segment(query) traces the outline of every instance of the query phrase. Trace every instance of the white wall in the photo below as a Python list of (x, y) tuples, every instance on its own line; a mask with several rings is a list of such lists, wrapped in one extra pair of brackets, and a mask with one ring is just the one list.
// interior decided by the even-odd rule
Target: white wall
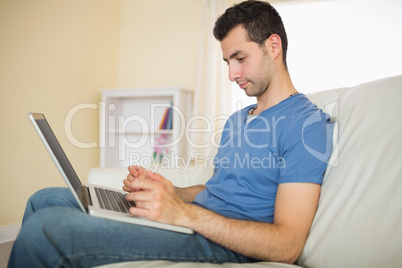
[[(287, 32), (289, 44), (288, 53), (288, 64), (290, 75), (295, 86), (300, 92), (309, 93), (343, 87), (347, 87), (381, 78), (402, 74), (402, 37), (401, 33), (402, 25), (402, 0), (348, 0), (290, 1), (273, 2), (273, 6), (277, 9), (281, 16)], [(256, 101), (248, 97), (234, 84), (233, 110), (240, 108), (234, 103), (240, 99), (243, 107)]]
[(401, 33), (402, 25), (402, 0), (334, 0), (305, 2), (299, 1), (279, 3), (275, 5), (282, 17), (288, 34), (289, 44), (288, 56), (289, 70), (296, 88), (302, 92), (306, 93), (341, 87), (352, 86), (365, 82), (385, 77), (402, 74), (402, 37)]

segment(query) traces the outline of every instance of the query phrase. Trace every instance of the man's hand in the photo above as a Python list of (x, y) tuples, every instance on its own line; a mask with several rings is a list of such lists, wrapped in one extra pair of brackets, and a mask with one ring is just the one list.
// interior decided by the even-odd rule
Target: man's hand
[(147, 171), (144, 167), (132, 165), (128, 167), (129, 173), (123, 183), (124, 184), (122, 188), (124, 191), (129, 192), (137, 191), (140, 189), (138, 188), (131, 188), (131, 182), (135, 181), (140, 175), (146, 175), (147, 173)]
[[(124, 185), (123, 185), (122, 189), (127, 192), (139, 191), (141, 189), (136, 186), (133, 186), (132, 182), (136, 180), (137, 180), (140, 175), (144, 175), (146, 179), (150, 179), (148, 175), (148, 171), (143, 167), (133, 165), (128, 167), (129, 173), (126, 179), (122, 181)], [(178, 187), (174, 187), (177, 194), (183, 201), (189, 203), (193, 201), (198, 193), (206, 189), (204, 185), (196, 185), (194, 186), (186, 187), (182, 188)], [(158, 174), (157, 176), (161, 177), (163, 177)], [(132, 187), (136, 187), (137, 188), (132, 188)]]
[[(137, 216), (141, 216), (156, 221), (170, 224), (179, 225), (183, 218), (188, 207), (176, 193), (175, 188), (171, 182), (159, 174), (148, 171), (141, 170), (138, 176), (135, 177), (130, 174), (124, 182), (127, 189), (134, 189), (125, 197), (130, 201), (135, 201), (136, 207), (130, 208), (130, 213)], [(131, 177), (135, 178), (132, 181)]]

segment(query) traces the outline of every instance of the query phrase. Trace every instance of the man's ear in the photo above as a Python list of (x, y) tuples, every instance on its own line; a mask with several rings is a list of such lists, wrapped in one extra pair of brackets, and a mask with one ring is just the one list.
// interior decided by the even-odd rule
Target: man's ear
[(281, 39), (277, 34), (272, 34), (265, 42), (265, 48), (268, 54), (274, 60), (281, 59), (282, 50), (282, 46)]

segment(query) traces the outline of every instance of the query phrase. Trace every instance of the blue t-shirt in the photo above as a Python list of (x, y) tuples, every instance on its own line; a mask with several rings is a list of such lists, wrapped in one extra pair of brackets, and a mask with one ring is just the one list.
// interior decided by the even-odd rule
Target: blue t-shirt
[(329, 116), (321, 111), (302, 94), (299, 94), (288, 98), (276, 105), (264, 111), (247, 124), (247, 115), (253, 105), (236, 112), (228, 119), (223, 130), (220, 146), (214, 161), (214, 174), (206, 184), (206, 189), (196, 196), (194, 203), (227, 217), (233, 218), (272, 223), (273, 219), (276, 195), (279, 183), (296, 183), (300, 182), (322, 184), (323, 176), (330, 156), (332, 152), (332, 133), (333, 127), (329, 120)]

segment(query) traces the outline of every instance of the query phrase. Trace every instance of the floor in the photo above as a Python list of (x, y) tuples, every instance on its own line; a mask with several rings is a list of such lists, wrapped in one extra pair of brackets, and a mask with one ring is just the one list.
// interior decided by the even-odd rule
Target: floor
[(7, 265), (8, 261), (12, 246), (14, 242), (12, 241), (10, 242), (8, 242), (0, 244), (0, 267), (7, 267)]

